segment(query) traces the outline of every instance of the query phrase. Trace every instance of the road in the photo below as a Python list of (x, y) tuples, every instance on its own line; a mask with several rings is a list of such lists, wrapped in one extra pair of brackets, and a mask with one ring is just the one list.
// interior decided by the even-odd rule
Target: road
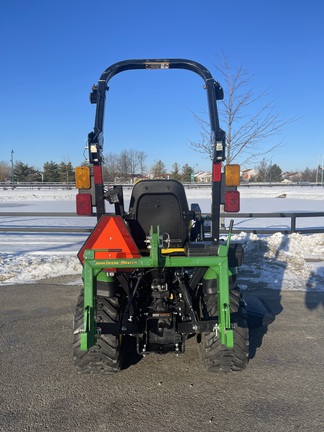
[(251, 330), (251, 358), (248, 368), (244, 372), (222, 375), (205, 373), (201, 368), (194, 338), (188, 343), (186, 353), (178, 357), (173, 355), (159, 356), (150, 355), (136, 362), (130, 362), (120, 374), (106, 377), (78, 375), (74, 370), (71, 352), (72, 333), (71, 328), (74, 307), (80, 286), (70, 283), (69, 278), (59, 278), (28, 285), (1, 286), (0, 344), (1, 358), (0, 430), (6, 432), (37, 431), (109, 431), (113, 432), (221, 431), (276, 431), (324, 431), (324, 350), (323, 345), (324, 293), (284, 292), (264, 290), (263, 295), (276, 313), (276, 320), (266, 329)]

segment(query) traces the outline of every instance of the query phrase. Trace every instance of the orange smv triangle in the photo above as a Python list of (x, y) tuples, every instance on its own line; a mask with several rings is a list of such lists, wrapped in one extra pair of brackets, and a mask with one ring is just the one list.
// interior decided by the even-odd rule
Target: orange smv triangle
[(90, 249), (95, 251), (95, 259), (131, 258), (137, 258), (141, 256), (137, 247), (121, 216), (113, 216), (103, 215), (100, 219), (92, 232), (77, 255), (82, 264), (84, 260), (84, 251)]

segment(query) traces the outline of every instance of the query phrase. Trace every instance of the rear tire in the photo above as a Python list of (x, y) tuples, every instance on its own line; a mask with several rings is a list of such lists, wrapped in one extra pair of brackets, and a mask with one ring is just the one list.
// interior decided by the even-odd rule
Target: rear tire
[[(206, 370), (210, 372), (214, 372), (223, 373), (242, 370), (247, 366), (249, 354), (249, 331), (247, 321), (247, 313), (246, 306), (243, 300), (242, 296), (238, 287), (230, 291), (230, 299), (231, 321), (234, 333), (234, 348), (228, 348), (221, 344), (220, 338), (213, 332), (201, 334), (201, 339), (198, 345), (202, 362)], [(202, 312), (205, 320), (217, 318), (218, 313), (217, 294), (204, 294), (202, 302)]]
[[(119, 336), (104, 334), (98, 336), (96, 344), (86, 351), (80, 350), (80, 333), (83, 329), (83, 290), (82, 290), (77, 302), (73, 325), (74, 329), (73, 351), (73, 356), (76, 368), (79, 373), (88, 374), (92, 373), (103, 374), (114, 374), (120, 370), (121, 364), (120, 345), (121, 345)], [(97, 297), (96, 314), (95, 318), (96, 322), (109, 323), (114, 323), (119, 322), (120, 308), (118, 297), (107, 298), (101, 297)]]

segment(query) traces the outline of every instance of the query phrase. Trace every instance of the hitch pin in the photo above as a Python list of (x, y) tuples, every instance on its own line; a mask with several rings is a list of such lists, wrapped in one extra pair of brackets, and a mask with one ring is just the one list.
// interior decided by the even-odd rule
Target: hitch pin
[(215, 336), (218, 337), (218, 331), (219, 327), (217, 323), (213, 328), (214, 333), (215, 331)]

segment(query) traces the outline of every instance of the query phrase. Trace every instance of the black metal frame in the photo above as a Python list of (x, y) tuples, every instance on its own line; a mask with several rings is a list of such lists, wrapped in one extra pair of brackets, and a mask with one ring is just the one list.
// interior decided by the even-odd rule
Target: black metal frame
[[(279, 232), (286, 234), (290, 234), (296, 232), (302, 234), (324, 233), (324, 227), (320, 226), (303, 228), (296, 227), (297, 219), (300, 218), (311, 218), (324, 217), (324, 212), (280, 212), (275, 213), (231, 213), (231, 219), (235, 219), (274, 218), (285, 218), (290, 219), (290, 227), (282, 228), (257, 228), (243, 228), (244, 232), (258, 234), (268, 234), (270, 235)], [(88, 233), (92, 232), (93, 228), (48, 227), (32, 227), (24, 226), (17, 227), (0, 225), (0, 233), (3, 232), (63, 232)], [(0, 218), (3, 217), (7, 218), (10, 217), (49, 217), (53, 218), (64, 217), (80, 217), (76, 213), (66, 212), (53, 213), (47, 212), (0, 212)], [(240, 233), (242, 229), (233, 229), (231, 233)], [(224, 218), (229, 216), (225, 213), (221, 213), (220, 216)], [(229, 229), (222, 229), (221, 233), (227, 233)]]
[[(186, 59), (138, 59), (136, 60), (127, 60), (116, 63), (107, 68), (102, 74), (97, 85), (93, 85), (90, 97), (91, 103), (96, 104), (96, 111), (94, 129), (88, 136), (89, 158), (91, 164), (96, 165), (102, 165), (103, 135), (103, 130), (105, 106), (106, 92), (109, 90), (108, 83), (112, 77), (121, 72), (129, 70), (150, 69), (182, 69), (189, 70), (201, 76), (204, 81), (207, 94), (211, 135), (211, 141), (213, 168), (212, 199), (212, 238), (214, 242), (218, 242), (219, 238), (220, 204), (221, 206), (221, 177), (220, 175), (222, 162), (225, 160), (225, 132), (220, 128), (219, 123), (216, 101), (223, 99), (223, 90), (220, 84), (214, 80), (210, 72), (202, 65), (194, 61)], [(104, 212), (104, 192), (102, 184), (95, 184), (97, 215), (99, 219)]]

